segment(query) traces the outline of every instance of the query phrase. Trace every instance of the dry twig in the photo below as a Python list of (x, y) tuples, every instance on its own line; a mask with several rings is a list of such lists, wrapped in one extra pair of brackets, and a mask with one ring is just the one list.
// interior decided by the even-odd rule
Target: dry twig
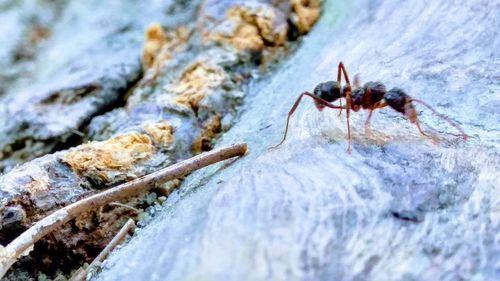
[(114, 187), (102, 192), (83, 199), (54, 212), (36, 223), (5, 247), (0, 246), (0, 278), (2, 278), (10, 267), (16, 262), (18, 258), (24, 254), (28, 254), (32, 248), (33, 244), (65, 223), (83, 213), (107, 204), (111, 202), (126, 198), (151, 189), (156, 186), (167, 181), (182, 177), (196, 170), (207, 166), (214, 163), (245, 154), (247, 150), (247, 144), (241, 143), (203, 153), (158, 171), (126, 183)]
[(82, 281), (86, 279), (88, 272), (94, 272), (98, 265), (100, 265), (107, 257), (110, 253), (126, 236), (129, 232), (135, 228), (135, 222), (130, 218), (127, 222), (120, 230), (110, 242), (103, 250), (91, 263), (86, 269), (80, 268), (75, 275), (71, 277), (69, 281)]
[(120, 207), (131, 210), (132, 211), (136, 213), (137, 214), (141, 213), (140, 212), (140, 210), (138, 210), (138, 209), (128, 205), (117, 202), (112, 202), (108, 204), (111, 206), (115, 206)]

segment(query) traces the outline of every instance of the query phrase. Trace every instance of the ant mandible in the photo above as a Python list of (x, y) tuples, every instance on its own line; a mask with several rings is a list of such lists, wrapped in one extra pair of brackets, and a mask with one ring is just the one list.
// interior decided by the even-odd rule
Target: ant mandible
[[(421, 129), (413, 102), (420, 103), (432, 111), (432, 113), (448, 122), (452, 126), (459, 130), (465, 142), (468, 137), (461, 128), (447, 117), (437, 112), (428, 104), (418, 99), (413, 98), (406, 94), (402, 89), (394, 88), (388, 91), (383, 83), (379, 82), (367, 82), (364, 86), (360, 87), (360, 82), (357, 75), (355, 76), (354, 87), (352, 91), (348, 76), (344, 66), (341, 61), (338, 66), (338, 70), (337, 81), (329, 81), (318, 84), (314, 89), (312, 93), (305, 91), (297, 99), (288, 114), (284, 135), (280, 143), (272, 148), (280, 146), (285, 140), (287, 136), (289, 123), (291, 117), (297, 108), (304, 96), (311, 97), (314, 101), (316, 108), (321, 112), (324, 108), (339, 109), (339, 117), (343, 109), (346, 109), (346, 114), (348, 137), (348, 152), (351, 153), (350, 111), (358, 112), (361, 108), (368, 111), (368, 116), (365, 122), (365, 131), (370, 134), (370, 121), (373, 111), (388, 106), (407, 117), (412, 124), (415, 124), (420, 134), (426, 137), (430, 136)], [(343, 73), (346, 85), (341, 88), (341, 77)], [(331, 103), (339, 99), (340, 107)], [(342, 106), (341, 98), (346, 99), (346, 105)]]

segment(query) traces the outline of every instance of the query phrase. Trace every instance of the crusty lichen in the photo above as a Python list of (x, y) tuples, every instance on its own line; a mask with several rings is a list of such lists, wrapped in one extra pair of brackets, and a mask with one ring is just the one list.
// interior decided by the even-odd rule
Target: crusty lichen
[(284, 15), (277, 9), (271, 6), (257, 5), (259, 6), (248, 6), (237, 6), (228, 10), (228, 19), (235, 19), (247, 25), (251, 25), (256, 27), (261, 38), (273, 45), (282, 45), (286, 40), (287, 26), (284, 20)]
[(164, 120), (157, 122), (147, 122), (144, 126), (144, 131), (150, 136), (153, 141), (155, 145), (160, 147), (165, 148), (169, 147), (174, 141), (173, 130), (172, 126)]
[(218, 65), (207, 62), (197, 62), (187, 67), (187, 68), (182, 74), (178, 82), (167, 86), (166, 89), (177, 94), (177, 95), (174, 99), (175, 102), (188, 106), (196, 112), (198, 111), (200, 101), (213, 92), (217, 87), (221, 86), (228, 76), (224, 69)]
[(62, 161), (66, 163), (76, 172), (80, 175), (85, 177), (98, 185), (105, 185), (130, 178), (139, 175), (130, 174), (137, 163), (149, 158), (154, 154), (155, 148), (150, 137), (146, 134), (132, 133), (115, 137), (105, 141), (87, 143), (71, 150), (67, 154), (62, 157)]
[(163, 29), (160, 24), (156, 23), (151, 25), (147, 29), (145, 33), (145, 40), (142, 53), (142, 60), (143, 68), (147, 69), (153, 66), (155, 60), (162, 47), (167, 43), (167, 37)]
[(279, 46), (285, 43), (288, 27), (284, 14), (279, 10), (269, 4), (253, 1), (242, 2), (228, 9), (226, 18), (213, 28), (205, 29), (203, 33), (203, 40), (210, 42), (214, 42), (225, 45), (230, 45), (239, 51), (254, 51), (261, 50), (267, 45)]
[(298, 29), (300, 33), (305, 33), (309, 31), (320, 16), (321, 0), (290, 0), (290, 1), (294, 14), (292, 17), (292, 21)]
[(172, 58), (174, 52), (178, 52), (183, 50), (190, 35), (190, 30), (185, 26), (181, 26), (173, 30), (164, 30), (159, 23), (155, 23), (148, 27), (145, 33), (145, 40), (142, 53), (142, 64), (144, 70), (153, 69), (157, 72), (164, 63)]

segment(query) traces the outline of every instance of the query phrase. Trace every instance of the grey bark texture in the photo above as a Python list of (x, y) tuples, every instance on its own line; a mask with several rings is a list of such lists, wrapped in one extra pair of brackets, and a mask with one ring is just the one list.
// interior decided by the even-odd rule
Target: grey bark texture
[[(270, 77), (250, 87), (251, 97), (245, 100), (244, 112), (236, 125), (222, 137), (221, 143), (243, 140), (249, 143), (250, 152), (246, 158), (225, 169), (213, 168), (190, 176), (168, 199), (162, 213), (125, 246), (111, 255), (96, 280), (142, 279), (147, 280), (498, 280), (500, 276), (500, 215), (499, 110), (500, 100), (498, 68), (500, 44), (498, 37), (499, 3), (494, 1), (326, 1), (321, 19), (305, 38), (297, 53), (293, 55)], [(459, 123), (471, 137), (465, 144), (454, 129), (422, 107), (416, 105), (425, 129), (442, 141), (438, 144), (420, 136), (414, 126), (398, 113), (389, 109), (377, 110), (372, 121), (373, 137), (365, 135), (363, 129), (366, 112), (352, 113), (353, 154), (346, 153), (345, 111), (340, 119), (336, 110), (317, 112), (311, 100), (304, 100), (292, 118), (289, 139), (277, 150), (267, 150), (281, 140), (287, 113), (300, 93), (314, 88), (317, 83), (336, 79), (338, 61), (343, 61), (351, 78), (358, 72), (362, 82), (382, 80), (389, 88), (398, 87), (406, 90), (408, 94), (429, 103), (437, 110)]]
[[(213, 147), (217, 137), (229, 129), (238, 113), (248, 80), (257, 77), (292, 49), (296, 40), (310, 29), (320, 14), (320, 1), (208, 1), (39, 1), (14, 1), (2, 5), (0, 21), (16, 27), (10, 38), (5, 39), (6, 47), (0, 54), (0, 79), (5, 80), (0, 91), (0, 186), (0, 240), (4, 245), (35, 222), (58, 209), (84, 197), (152, 172)], [(161, 186), (155, 191), (125, 202), (128, 208), (116, 204), (96, 209), (79, 217), (41, 241), (25, 262), (35, 270), (32, 275), (44, 273), (54, 276), (60, 268), (66, 276), (73, 265), (92, 259), (92, 253), (101, 250), (129, 217), (138, 218), (151, 216), (161, 205), (158, 195), (167, 195), (179, 182), (175, 181)], [(147, 208), (146, 215), (132, 212), (138, 208)], [(16, 274), (6, 278), (17, 279)]]

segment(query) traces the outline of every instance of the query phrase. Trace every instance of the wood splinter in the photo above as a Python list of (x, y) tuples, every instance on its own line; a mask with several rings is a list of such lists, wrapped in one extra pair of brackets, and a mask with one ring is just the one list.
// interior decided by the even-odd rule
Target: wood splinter
[(80, 268), (68, 281), (82, 281), (87, 279), (87, 274), (96, 272), (96, 271), (100, 265), (114, 249), (117, 246), (123, 241), (127, 234), (135, 229), (135, 224), (133, 220), (129, 219), (125, 225), (124, 225), (110, 242), (94, 260), (90, 264), (87, 268)]
[(147, 191), (164, 182), (182, 177), (194, 171), (212, 164), (234, 157), (243, 155), (247, 152), (247, 147), (246, 143), (240, 143), (226, 147), (212, 150), (182, 161), (178, 163), (129, 182), (114, 187), (102, 192), (83, 199), (67, 206), (54, 212), (36, 223), (11, 242), (6, 247), (0, 246), (0, 280), (4, 276), (8, 269), (17, 261), (20, 256), (28, 254), (33, 247), (33, 244), (65, 223), (88, 211), (110, 203), (119, 200)]

